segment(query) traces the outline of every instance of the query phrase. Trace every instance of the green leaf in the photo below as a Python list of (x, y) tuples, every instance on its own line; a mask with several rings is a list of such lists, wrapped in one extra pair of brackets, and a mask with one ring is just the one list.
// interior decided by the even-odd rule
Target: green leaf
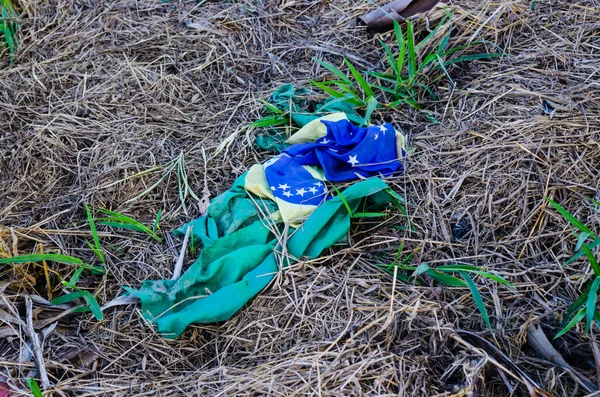
[(585, 233), (581, 233), (578, 239), (575, 249), (576, 252), (580, 250), (583, 244), (589, 237), (590, 236), (589, 233), (583, 232)]
[(350, 70), (353, 76), (365, 94), (366, 97), (374, 97), (375, 95), (370, 86), (354, 66), (346, 59), (344, 59), (344, 61)]
[(436, 53), (432, 53), (428, 55), (427, 55), (421, 64), (418, 66), (417, 71), (418, 72), (422, 72), (428, 65), (433, 63), (437, 58), (438, 55)]
[(279, 115), (283, 115), (284, 113), (285, 112), (278, 108), (274, 105), (263, 99), (259, 99), (259, 101), (263, 103), (267, 110), (271, 112)]
[(58, 254), (32, 254), (28, 255), (24, 255), (13, 257), (8, 258), (0, 259), (0, 264), (17, 263), (23, 263), (45, 261), (51, 261), (59, 263), (73, 264), (78, 265), (83, 265), (83, 261), (81, 259), (69, 256)]
[(590, 263), (590, 265), (593, 271), (596, 276), (600, 276), (600, 268), (596, 259), (594, 255), (588, 246), (584, 244), (582, 248)]
[(446, 66), (453, 64), (454, 64), (465, 61), (471, 61), (483, 59), (488, 59), (492, 58), (501, 57), (502, 55), (503, 54), (495, 53), (491, 53), (487, 54), (475, 54), (467, 55), (459, 57), (445, 61)]
[(341, 71), (341, 70), (330, 64), (326, 62), (320, 60), (316, 58), (313, 58), (315, 62), (316, 62), (320, 65), (328, 70), (343, 81), (347, 82), (347, 83), (351, 84), (351, 81), (346, 74)]
[(418, 84), (418, 86), (426, 90), (427, 93), (435, 100), (437, 100), (437, 97), (433, 91), (430, 87), (424, 84)]
[(131, 224), (118, 222), (108, 221), (99, 220), (99, 224), (112, 227), (124, 229), (132, 230), (140, 232), (146, 232), (151, 230), (147, 229), (143, 226), (142, 226), (135, 224)]
[(458, 273), (460, 273), (463, 278), (466, 282), (470, 290), (477, 307), (479, 310), (488, 329), (492, 331), (491, 325), (487, 311), (481, 295), (475, 283), (467, 273), (462, 271)]
[(403, 204), (404, 203), (406, 203), (405, 199), (391, 188), (388, 188), (384, 191), (389, 194), (391, 197), (392, 202), (397, 209), (404, 215), (407, 221), (410, 228), (413, 229), (413, 225), (405, 208)]
[(394, 30), (399, 51), (397, 61), (396, 67), (398, 71), (397, 74), (397, 80), (401, 80), (401, 77), (404, 64), (405, 54), (405, 44), (404, 35), (401, 27), (398, 21), (394, 20)]
[(352, 218), (368, 218), (383, 217), (388, 215), (386, 213), (366, 212), (362, 212), (360, 213), (356, 213), (352, 214)]
[(91, 311), (90, 307), (86, 306), (75, 307), (71, 312), (74, 313), (86, 313), (91, 312)]
[(355, 106), (361, 106), (363, 105), (362, 101), (355, 99), (347, 99), (347, 94), (339, 91), (337, 91), (320, 82), (315, 81), (313, 80), (309, 80), (311, 84), (321, 89), (330, 95), (335, 98), (346, 98), (347, 102)]
[(449, 32), (444, 38), (440, 44), (439, 49), (438, 47), (437, 54), (441, 56), (442, 56), (446, 48), (450, 38), (451, 34), (451, 32)]
[(416, 46), (416, 50), (419, 51), (423, 48), (425, 44), (426, 44), (435, 36), (438, 31), (451, 16), (447, 9), (445, 15), (440, 21), (434, 29)]
[(69, 293), (68, 294), (58, 297), (52, 300), (51, 303), (53, 305), (58, 305), (66, 303), (83, 297), (83, 293), (79, 291), (75, 292)]
[(502, 277), (498, 275), (485, 271), (480, 268), (474, 266), (466, 265), (446, 265), (435, 268), (439, 271), (444, 272), (464, 272), (471, 273), (479, 275), (508, 286), (512, 286), (512, 284)]
[(92, 312), (96, 319), (100, 321), (103, 320), (103, 315), (100, 307), (95, 297), (88, 291), (82, 291), (83, 295), (83, 297), (90, 308)]
[(39, 386), (34, 378), (30, 377), (31, 378), (27, 378), (26, 383), (28, 387), (32, 393), (33, 397), (43, 397), (43, 395)]
[(371, 116), (378, 104), (378, 102), (376, 98), (372, 96), (368, 98), (367, 104), (367, 108), (365, 112), (364, 121), (363, 126), (368, 126), (370, 122)]
[(251, 127), (269, 127), (273, 126), (284, 125), (288, 123), (288, 119), (286, 117), (278, 115), (269, 115), (271, 116), (266, 116), (250, 124)]
[(399, 247), (396, 254), (395, 258), (392, 264), (391, 263), (392, 268), (399, 260), (402, 254), (402, 253), (404, 246), (404, 242), (402, 241), (400, 241)]
[(398, 82), (397, 81), (396, 78), (397, 76), (393, 74), (379, 72), (373, 71), (365, 71), (364, 73), (367, 75), (382, 79), (382, 80), (387, 81), (394, 83)]
[(591, 327), (592, 322), (596, 308), (597, 296), (598, 288), (600, 285), (600, 277), (596, 277), (593, 282), (589, 293), (586, 305), (586, 331), (589, 332)]
[(547, 197), (546, 200), (571, 224), (582, 232), (588, 233), (592, 238), (596, 238), (595, 234), (586, 226), (582, 222), (577, 219), (565, 209), (560, 205), (551, 199)]
[(342, 201), (348, 212), (352, 218), (353, 212), (351, 208), (343, 195), (336, 186), (333, 187), (341, 201)]
[[(565, 266), (569, 265), (571, 263), (579, 258), (585, 254), (585, 252), (583, 251), (579, 251), (578, 253), (571, 258), (566, 262), (565, 261)], [(599, 246), (600, 246), (600, 238), (598, 238), (591, 243), (587, 245), (590, 250), (591, 250)]]
[(157, 214), (155, 218), (155, 220), (153, 224), (153, 229), (155, 232), (160, 230), (159, 222), (160, 222), (163, 212), (163, 211), (164, 210), (160, 209)]
[(438, 282), (447, 286), (454, 287), (464, 287), (468, 285), (462, 280), (458, 278), (438, 271), (434, 269), (431, 269), (425, 273), (429, 276), (429, 277)]
[(382, 40), (378, 40), (382, 46), (384, 50), (384, 53), (389, 64), (393, 71), (394, 71), (395, 75), (398, 75), (399, 73), (395, 58), (394, 57), (392, 52), (385, 42), (382, 41)]
[(416, 270), (414, 271), (413, 276), (416, 277), (426, 272), (431, 269), (427, 263), (420, 263), (422, 264), (418, 265)]
[(572, 304), (571, 304), (567, 310), (566, 317), (568, 318), (576, 312), (583, 306), (586, 301), (591, 289), (591, 283), (588, 283), (586, 289), (583, 294), (579, 296), (577, 300)]
[(582, 320), (586, 314), (586, 310), (587, 309), (583, 308), (579, 310), (579, 311), (571, 321), (558, 333), (557, 334), (553, 339), (556, 339), (560, 337), (566, 333), (575, 326), (578, 322)]
[(414, 79), (416, 72), (416, 52), (414, 43), (414, 39), (413, 26), (411, 21), (407, 19), (407, 38), (408, 60), (408, 75), (409, 79)]
[(331, 109), (332, 106), (338, 103), (346, 103), (350, 106), (352, 107), (356, 106), (349, 103), (347, 101), (352, 100), (356, 97), (352, 94), (346, 94), (344, 97), (332, 99), (325, 102), (320, 105), (316, 107), (316, 112), (335, 112), (340, 110), (335, 109)]
[(85, 204), (85, 208), (88, 221), (95, 248), (91, 250), (97, 255), (101, 262), (105, 264), (105, 258), (103, 254), (98, 235), (94, 219), (91, 213), (89, 206)]
[(455, 83), (449, 74), (445, 66), (444, 67), (444, 62), (442, 58), (437, 54), (436, 55), (440, 66), (444, 72), (448, 79), (451, 83), (452, 85), (456, 85)]
[(85, 267), (81, 266), (75, 271), (70, 281), (64, 285), (66, 289), (67, 288), (71, 288), (76, 285), (76, 284), (79, 280), (81, 276), (81, 275), (85, 269)]
[(373, 84), (372, 87), (372, 88), (377, 89), (381, 91), (386, 92), (393, 95), (396, 95), (396, 91), (394, 89), (382, 86), (377, 84)]

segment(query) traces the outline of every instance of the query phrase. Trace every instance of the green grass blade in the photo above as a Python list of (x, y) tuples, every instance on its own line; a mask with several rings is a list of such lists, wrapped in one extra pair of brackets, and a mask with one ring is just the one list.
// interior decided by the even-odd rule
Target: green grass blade
[(377, 89), (381, 91), (386, 92), (395, 96), (396, 95), (396, 91), (393, 89), (379, 85), (375, 84), (371, 84), (372, 88)]
[(482, 270), (478, 268), (474, 269), (465, 268), (462, 266), (454, 266), (451, 265), (447, 266), (440, 266), (435, 269), (442, 272), (458, 272), (462, 271), (464, 272), (476, 274), (481, 276), (492, 280), (507, 286), (512, 286), (512, 284), (502, 277), (498, 275), (488, 272)]
[(589, 233), (583, 232), (585, 233), (581, 233), (578, 239), (575, 249), (576, 252), (580, 250), (582, 246), (585, 242), (590, 236)]
[(397, 74), (397, 80), (401, 80), (401, 77), (405, 59), (405, 41), (403, 32), (401, 27), (398, 21), (394, 20), (394, 29), (399, 52), (396, 63), (396, 67), (398, 71)]
[(79, 291), (75, 292), (69, 293), (68, 294), (58, 297), (52, 300), (51, 303), (53, 305), (58, 305), (70, 302), (72, 301), (83, 297), (83, 293)]
[(583, 294), (579, 296), (577, 300), (572, 304), (571, 304), (567, 310), (566, 317), (568, 318), (576, 312), (583, 306), (586, 301), (591, 289), (591, 283), (588, 283), (587, 287)]
[(366, 97), (374, 97), (375, 95), (369, 84), (366, 81), (357, 69), (346, 59), (344, 59), (344, 61), (350, 70), (354, 78), (359, 85), (362, 89)]
[(430, 53), (432, 54), (428, 54), (418, 67), (417, 70), (418, 73), (422, 72), (427, 66), (431, 64), (435, 61), (437, 60), (437, 54), (435, 53)]
[(439, 48), (438, 46), (437, 54), (441, 56), (442, 56), (446, 48), (450, 38), (451, 34), (451, 32), (449, 32), (444, 38), (440, 44)]
[(408, 62), (408, 76), (412, 81), (416, 76), (416, 51), (414, 43), (414, 35), (412, 22), (409, 20), (407, 20), (407, 40)]
[(332, 99), (322, 104), (317, 106), (316, 110), (317, 114), (319, 112), (331, 112), (340, 111), (338, 110), (328, 110), (334, 105), (338, 103), (343, 103), (347, 102), (350, 106), (354, 107), (356, 105), (349, 104), (348, 100), (349, 101), (351, 101), (356, 97), (352, 94), (346, 94), (344, 97)]
[(103, 320), (103, 315), (100, 306), (97, 301), (95, 297), (88, 291), (82, 291), (83, 297), (87, 304), (88, 304), (90, 308), (92, 313), (96, 319), (100, 321)]
[(449, 74), (444, 64), (444, 62), (442, 58), (437, 54), (436, 53), (436, 57), (442, 70), (443, 70), (448, 79), (451, 83), (452, 85), (456, 85), (455, 83)]
[(475, 283), (467, 273), (463, 271), (459, 272), (463, 278), (466, 282), (470, 290), (477, 307), (480, 312), (487, 327), (491, 332), (492, 330), (491, 325), (487, 311), (481, 295)]
[[(337, 91), (320, 82), (315, 81), (313, 80), (309, 80), (311, 84), (319, 88), (335, 98), (346, 98), (347, 94), (339, 91)], [(362, 105), (362, 101), (358, 101), (358, 103), (353, 99), (354, 100), (347, 99), (347, 102), (350, 103), (355, 106), (360, 106)]]
[(584, 244), (582, 248), (590, 263), (590, 265), (593, 271), (596, 276), (600, 276), (600, 268), (596, 259), (593, 253), (588, 246)]
[(396, 82), (396, 76), (392, 74), (379, 72), (371, 71), (365, 71), (364, 73), (367, 75), (371, 76), (387, 81), (394, 83)]
[(255, 128), (264, 127), (269, 127), (274, 126), (285, 125), (288, 123), (288, 119), (285, 117), (278, 115), (271, 115), (262, 118), (250, 124), (251, 127), (257, 127)]
[(445, 61), (445, 64), (448, 65), (459, 63), (465, 61), (470, 61), (500, 57), (502, 56), (502, 54), (496, 53), (491, 53), (487, 54), (475, 54), (467, 55), (455, 58)]
[(559, 332), (557, 334), (553, 339), (557, 339), (565, 334), (571, 329), (580, 321), (583, 319), (586, 314), (585, 310), (587, 309), (583, 308), (579, 310), (579, 311), (571, 321)]
[(349, 214), (352, 218), (353, 212), (351, 208), (343, 195), (339, 190), (338, 188), (334, 186), (334, 190), (335, 190), (338, 196), (343, 203)]
[(438, 282), (447, 286), (454, 287), (463, 287), (467, 286), (466, 282), (454, 276), (449, 275), (438, 271), (434, 269), (431, 269), (425, 273), (429, 276), (429, 277)]
[(389, 214), (384, 213), (370, 212), (363, 212), (359, 213), (356, 213), (352, 214), (352, 218), (367, 218), (384, 217), (388, 215)]
[(417, 44), (416, 49), (418, 51), (420, 51), (436, 34), (439, 30), (450, 17), (451, 19), (451, 15), (446, 9), (446, 13), (445, 15), (440, 21), (437, 25), (421, 42)]
[(398, 262), (402, 254), (402, 252), (404, 247), (404, 243), (405, 242), (401, 241), (395, 257), (393, 262), (391, 265), (391, 267), (395, 266)]
[(380, 43), (384, 50), (385, 57), (393, 71), (394, 71), (395, 75), (398, 75), (399, 73), (397, 65), (396, 60), (394, 57), (392, 52), (385, 42), (381, 40), (379, 40)]
[(23, 263), (45, 261), (43, 260), (50, 261), (61, 263), (79, 265), (83, 265), (83, 261), (81, 259), (69, 256), (58, 254), (32, 254), (28, 255), (24, 255), (13, 257), (8, 258), (0, 259), (0, 264), (17, 263)]
[(91, 309), (87, 306), (79, 306), (81, 307), (77, 307), (72, 310), (71, 313), (86, 313), (91, 312)]
[(98, 235), (94, 219), (91, 213), (89, 206), (85, 204), (85, 208), (87, 217), (95, 248), (94, 253), (96, 254), (103, 264), (105, 264), (105, 258), (103, 254)]
[(178, 173), (178, 177), (182, 179), (181, 180), (183, 183), (184, 188), (185, 186), (185, 194), (189, 193), (192, 198), (199, 202), (201, 201), (191, 188), (189, 185), (187, 173), (185, 169), (185, 157), (183, 151), (182, 151), (180, 155), (179, 166)]
[(274, 105), (263, 99), (259, 99), (260, 102), (265, 106), (267, 110), (278, 115), (283, 115), (284, 113), (284, 111), (278, 108)]
[(376, 98), (372, 96), (368, 98), (367, 103), (367, 108), (365, 112), (364, 120), (363, 125), (367, 127), (370, 123), (371, 117), (378, 104), (378, 102)]
[(565, 219), (575, 227), (582, 232), (588, 233), (592, 238), (596, 238), (595, 234), (586, 226), (582, 222), (577, 219), (565, 209), (560, 205), (551, 199), (547, 197), (546, 199)]
[[(565, 266), (568, 265), (574, 261), (578, 259), (586, 253), (584, 251), (580, 251), (577, 253), (565, 263)], [(590, 250), (594, 249), (599, 246), (600, 246), (600, 238), (595, 239), (592, 243), (588, 244), (587, 245)]]
[(593, 282), (588, 295), (586, 306), (586, 331), (589, 333), (596, 308), (598, 288), (600, 285), (600, 277), (596, 277)]
[(28, 387), (32, 393), (33, 397), (43, 397), (43, 395), (39, 386), (34, 378), (30, 377), (31, 378), (27, 378), (26, 383)]
[(117, 222), (105, 221), (100, 221), (99, 224), (112, 227), (117, 228), (132, 230), (140, 232), (144, 232), (151, 231), (147, 227), (147, 231), (143, 228), (146, 228), (138, 226), (140, 225)]
[(420, 263), (422, 264), (418, 265), (416, 270), (414, 271), (413, 276), (416, 277), (430, 270), (431, 269), (427, 263)]
[(157, 214), (154, 221), (153, 226), (153, 228), (154, 232), (159, 231), (161, 230), (159, 224), (160, 221), (164, 210), (160, 209)]
[(392, 202), (394, 205), (405, 217), (411, 230), (412, 230), (414, 226), (410, 220), (408, 213), (404, 205), (402, 204), (406, 203), (405, 199), (391, 188), (388, 188), (384, 191), (389, 194), (391, 197)]
[(80, 266), (74, 273), (70, 281), (69, 282), (64, 284), (65, 289), (66, 288), (70, 288), (74, 287), (79, 280), (82, 274), (86, 267)]
[(315, 58), (313, 58), (315, 62), (325, 68), (333, 74), (339, 78), (347, 83), (351, 84), (351, 81), (348, 76), (339, 69), (332, 65), (328, 63)]

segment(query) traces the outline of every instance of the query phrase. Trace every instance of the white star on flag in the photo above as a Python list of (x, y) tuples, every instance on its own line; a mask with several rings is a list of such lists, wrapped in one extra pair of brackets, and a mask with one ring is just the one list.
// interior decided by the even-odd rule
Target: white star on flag
[(351, 156), (350, 154), (349, 159), (347, 162), (354, 166), (359, 163), (358, 158), (357, 160), (357, 155)]
[(382, 133), (383, 131), (384, 136), (386, 132), (386, 127), (384, 125), (380, 125), (379, 128)]
[(314, 185), (319, 186), (323, 185), (322, 184), (322, 182), (315, 182)]
[(313, 195), (317, 193), (317, 189), (313, 186), (309, 189), (309, 193), (310, 191)]
[(379, 136), (379, 135), (377, 132), (374, 137), (375, 140), (377, 140)]
[(291, 187), (287, 185), (287, 183), (283, 185), (281, 184), (280, 183), (278, 187), (281, 189), (286, 190), (290, 188)]
[(287, 197), (291, 197), (293, 195), (292, 193), (288, 191), (285, 191), (284, 190), (283, 195)]
[(300, 189), (296, 189), (297, 192), (296, 195), (301, 195), (302, 198), (304, 194), (308, 192), (303, 188)]
[(327, 144), (331, 141), (325, 138), (323, 138), (323, 140), (318, 143), (325, 144)]
[(274, 191), (277, 189), (275, 186), (271, 186), (271, 190)]

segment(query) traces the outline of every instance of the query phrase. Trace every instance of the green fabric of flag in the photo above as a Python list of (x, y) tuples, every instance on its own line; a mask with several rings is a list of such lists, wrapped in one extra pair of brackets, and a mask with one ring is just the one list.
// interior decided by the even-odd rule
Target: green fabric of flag
[[(286, 256), (282, 255), (281, 241), (285, 228), (271, 216), (277, 209), (274, 202), (251, 196), (244, 188), (246, 173), (236, 180), (231, 189), (212, 200), (207, 215), (191, 222), (175, 231), (176, 236), (184, 234), (188, 227), (192, 227), (191, 236), (204, 246), (198, 258), (178, 280), (145, 281), (139, 290), (127, 288), (130, 294), (138, 297), (141, 302), (143, 316), (156, 325), (165, 338), (176, 338), (184, 332), (188, 325), (219, 322), (228, 320), (250, 300), (266, 287), (280, 269), (289, 266), (301, 258), (316, 258), (326, 249), (345, 238), (350, 228), (351, 215), (339, 195), (321, 204), (300, 227), (287, 229)], [(342, 195), (353, 212), (360, 208), (377, 208), (390, 204), (391, 197), (387, 192), (388, 186), (379, 178), (371, 178), (356, 183), (343, 191)]]

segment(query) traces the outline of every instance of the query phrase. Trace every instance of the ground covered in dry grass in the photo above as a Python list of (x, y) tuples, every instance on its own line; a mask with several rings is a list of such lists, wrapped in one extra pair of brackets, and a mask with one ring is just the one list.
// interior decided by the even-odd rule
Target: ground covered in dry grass
[[(600, 214), (585, 198), (599, 197), (600, 144), (600, 4), (596, 1), (470, 1), (451, 5), (456, 31), (451, 45), (485, 39), (506, 50), (507, 57), (455, 65), (449, 71), (457, 86), (441, 79), (438, 101), (425, 104), (440, 123), (436, 125), (408, 105), (384, 116), (408, 134), (416, 148), (404, 177), (388, 181), (406, 200), (416, 233), (389, 227), (403, 224), (400, 215), (356, 223), (349, 246), (337, 247), (318, 260), (298, 263), (227, 323), (192, 327), (176, 341), (163, 340), (132, 305), (105, 310), (101, 323), (88, 314), (66, 314), (44, 341), (43, 356), (54, 395), (387, 395), (420, 396), (507, 395), (530, 395), (527, 388), (498, 368), (499, 356), (488, 356), (458, 329), (473, 332), (497, 347), (542, 388), (557, 396), (584, 395), (590, 391), (571, 374), (574, 368), (596, 385), (595, 339), (578, 326), (553, 344), (573, 368), (561, 367), (540, 356), (528, 342), (527, 328), (538, 325), (552, 340), (565, 313), (592, 273), (584, 260), (561, 266), (572, 254), (576, 241), (565, 220), (546, 204), (549, 195), (593, 229), (600, 232)], [(302, 84), (327, 74), (312, 61), (313, 56), (340, 65), (342, 55), (364, 70), (382, 68), (382, 53), (377, 39), (392, 36), (366, 34), (355, 18), (374, 7), (369, 1), (176, 1), (132, 0), (67, 2), (22, 0), (22, 45), (12, 68), (5, 57), (0, 77), (0, 256), (46, 251), (77, 256), (98, 263), (85, 241), (91, 239), (83, 204), (117, 210), (151, 225), (158, 210), (165, 210), (160, 226), (168, 232), (200, 214), (202, 207), (191, 197), (181, 209), (175, 174), (141, 199), (127, 202), (159, 179), (160, 171), (122, 181), (134, 174), (171, 161), (184, 151), (190, 186), (200, 195), (206, 190), (213, 197), (228, 189), (234, 179), (255, 163), (271, 156), (250, 146), (246, 126), (260, 117), (261, 99), (284, 83)], [(52, 265), (48, 285), (41, 263), (1, 266), (0, 375), (25, 393), (24, 378), (37, 374), (35, 360), (18, 361), (27, 337), (9, 313), (26, 316), (24, 296), (60, 296), (59, 276), (67, 279), (74, 269), (69, 265)], [(138, 233), (101, 228), (100, 234), (107, 259), (107, 275), (84, 275), (79, 285), (96, 294), (101, 305), (119, 295), (121, 285), (136, 287), (145, 279), (170, 278), (179, 242), (160, 244)], [(488, 332), (468, 289), (407, 285), (380, 271), (375, 264), (392, 262), (401, 240), (405, 242), (403, 257), (418, 249), (417, 261), (431, 264), (470, 263), (500, 274), (514, 284), (514, 290), (476, 277), (490, 315), (493, 333)], [(34, 326), (61, 314), (66, 309), (52, 309), (34, 298)], [(418, 35), (444, 14), (438, 9), (414, 21)], [(450, 226), (458, 217), (466, 220), (473, 230), (457, 241)], [(555, 105), (552, 116), (543, 111), (543, 99)], [(218, 153), (217, 146), (232, 135), (232, 144)]]

